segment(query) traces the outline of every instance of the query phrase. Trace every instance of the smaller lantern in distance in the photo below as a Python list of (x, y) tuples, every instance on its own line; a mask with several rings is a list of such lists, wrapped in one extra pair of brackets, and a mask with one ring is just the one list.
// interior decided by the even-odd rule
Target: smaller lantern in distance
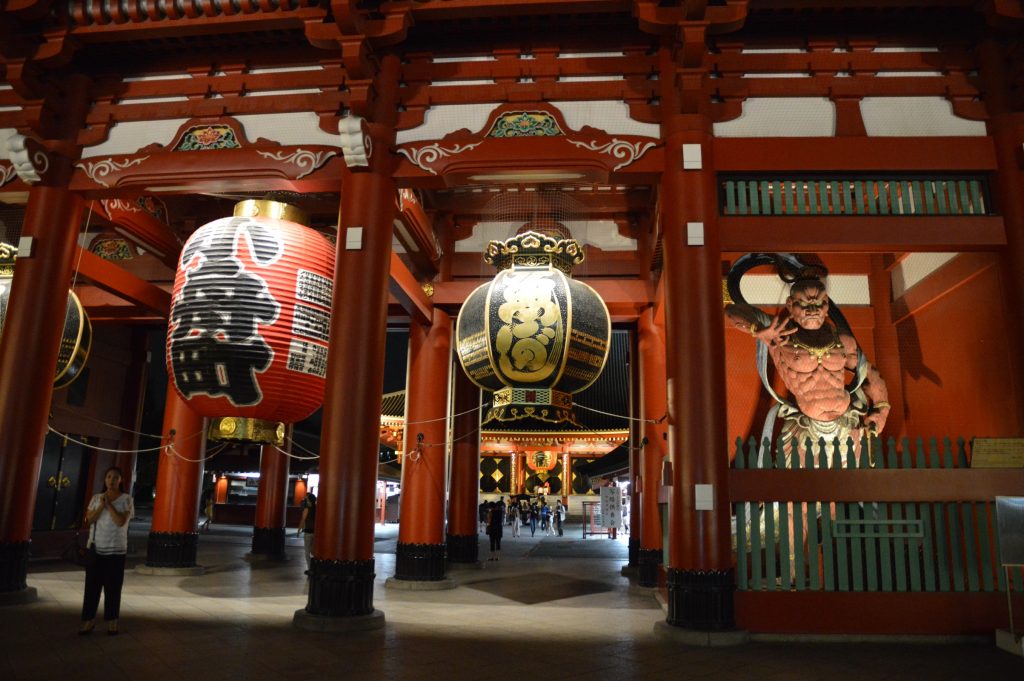
[[(59, 349), (54, 381), (54, 389), (66, 388), (80, 376), (91, 351), (92, 337), (91, 323), (85, 310), (75, 292), (69, 289), (68, 299)], [(12, 245), (0, 242), (0, 336), (2, 336), (15, 270), (17, 249)]]
[(589, 285), (570, 279), (571, 269), (585, 258), (577, 242), (527, 230), (505, 241), (490, 241), (483, 259), (500, 270), (493, 280), (472, 292), (460, 309), (456, 331), (459, 359), (470, 380), (485, 390), (494, 391), (493, 401), (483, 423), (516, 421), (534, 419), (554, 424), (567, 423), (578, 425), (573, 412), (571, 394), (585, 389), (599, 377), (609, 353), (612, 321), (603, 300)]
[(285, 424), (298, 422), (312, 414), (323, 402), (333, 282), (334, 251), (327, 239), (306, 225), (307, 219), (300, 209), (277, 201), (249, 200), (235, 205), (234, 215), (201, 226), (185, 243), (176, 275), (168, 331), (167, 358), (169, 375), (178, 393), (199, 414), (211, 419), (209, 437), (218, 440), (283, 444)]

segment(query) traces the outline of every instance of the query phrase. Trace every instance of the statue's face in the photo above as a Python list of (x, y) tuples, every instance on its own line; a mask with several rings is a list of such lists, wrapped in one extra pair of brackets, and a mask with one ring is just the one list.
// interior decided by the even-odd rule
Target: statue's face
[(820, 329), (824, 324), (828, 315), (828, 296), (823, 289), (810, 288), (803, 290), (799, 290), (791, 294), (787, 301), (787, 307), (794, 322), (800, 327), (811, 330)]

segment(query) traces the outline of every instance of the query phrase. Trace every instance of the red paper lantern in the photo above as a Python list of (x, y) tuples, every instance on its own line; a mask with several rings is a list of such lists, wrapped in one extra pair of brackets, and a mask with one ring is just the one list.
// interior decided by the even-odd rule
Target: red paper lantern
[(244, 201), (235, 206), (234, 217), (218, 219), (198, 229), (184, 245), (176, 276), (168, 332), (167, 355), (168, 371), (177, 391), (198, 414), (211, 418), (210, 438), (281, 443), (285, 424), (308, 418), (322, 403), (324, 394), (335, 252), (326, 238), (302, 224), (306, 218), (294, 207), (271, 201)]

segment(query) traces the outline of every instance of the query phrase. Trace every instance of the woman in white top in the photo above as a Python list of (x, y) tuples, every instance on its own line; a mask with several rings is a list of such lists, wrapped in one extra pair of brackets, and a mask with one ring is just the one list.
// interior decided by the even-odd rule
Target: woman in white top
[(95, 547), (96, 561), (86, 569), (85, 590), (79, 635), (89, 634), (93, 630), (101, 591), (105, 593), (104, 612), (108, 635), (116, 635), (118, 631), (118, 621), (127, 547), (128, 523), (134, 511), (132, 498), (123, 492), (122, 471), (116, 467), (111, 467), (104, 473), (105, 490), (91, 499), (86, 514), (86, 524), (91, 526), (90, 543)]

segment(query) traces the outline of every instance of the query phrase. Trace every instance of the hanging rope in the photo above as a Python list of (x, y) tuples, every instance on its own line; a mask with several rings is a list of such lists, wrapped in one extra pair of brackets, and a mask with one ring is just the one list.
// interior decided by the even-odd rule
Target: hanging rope
[(176, 451), (173, 441), (166, 445), (166, 452), (168, 455), (172, 455), (184, 461), (191, 463), (197, 463), (204, 462), (211, 459), (226, 449), (230, 443), (225, 442), (211, 453), (198, 459), (192, 459), (185, 457)]
[[(95, 199), (90, 204), (86, 220), (85, 229), (82, 241), (87, 249), (88, 246), (88, 238), (89, 228), (95, 204)], [(76, 262), (71, 287), (72, 291), (74, 289), (77, 283), (77, 279), (79, 272), (82, 253), (86, 248), (80, 248)]]
[[(476, 407), (451, 415), (451, 418), (455, 418), (471, 412), (491, 407), (491, 403), (483, 403), (480, 407)], [(410, 421), (404, 425), (408, 426), (447, 420), (448, 416), (418, 421)]]
[[(277, 446), (276, 444), (270, 445), (279, 452), (287, 457), (298, 460), (312, 460), (319, 459), (320, 455), (313, 454), (312, 456), (299, 456), (291, 453)], [(291, 438), (289, 441), (290, 446), (301, 449)]]
[(150, 448), (132, 450), (120, 448), (114, 449), (101, 447), (88, 442), (80, 440), (59, 431), (48, 425), (48, 430), (53, 433), (69, 441), (97, 451), (117, 453), (135, 453), (133, 454), (153, 452), (163, 449), (163, 445)]
[(582, 409), (593, 412), (626, 420), (654, 424), (658, 424), (664, 421), (667, 417), (667, 413), (657, 419), (650, 419), (638, 418), (604, 411), (589, 407), (574, 402), (573, 407)]

